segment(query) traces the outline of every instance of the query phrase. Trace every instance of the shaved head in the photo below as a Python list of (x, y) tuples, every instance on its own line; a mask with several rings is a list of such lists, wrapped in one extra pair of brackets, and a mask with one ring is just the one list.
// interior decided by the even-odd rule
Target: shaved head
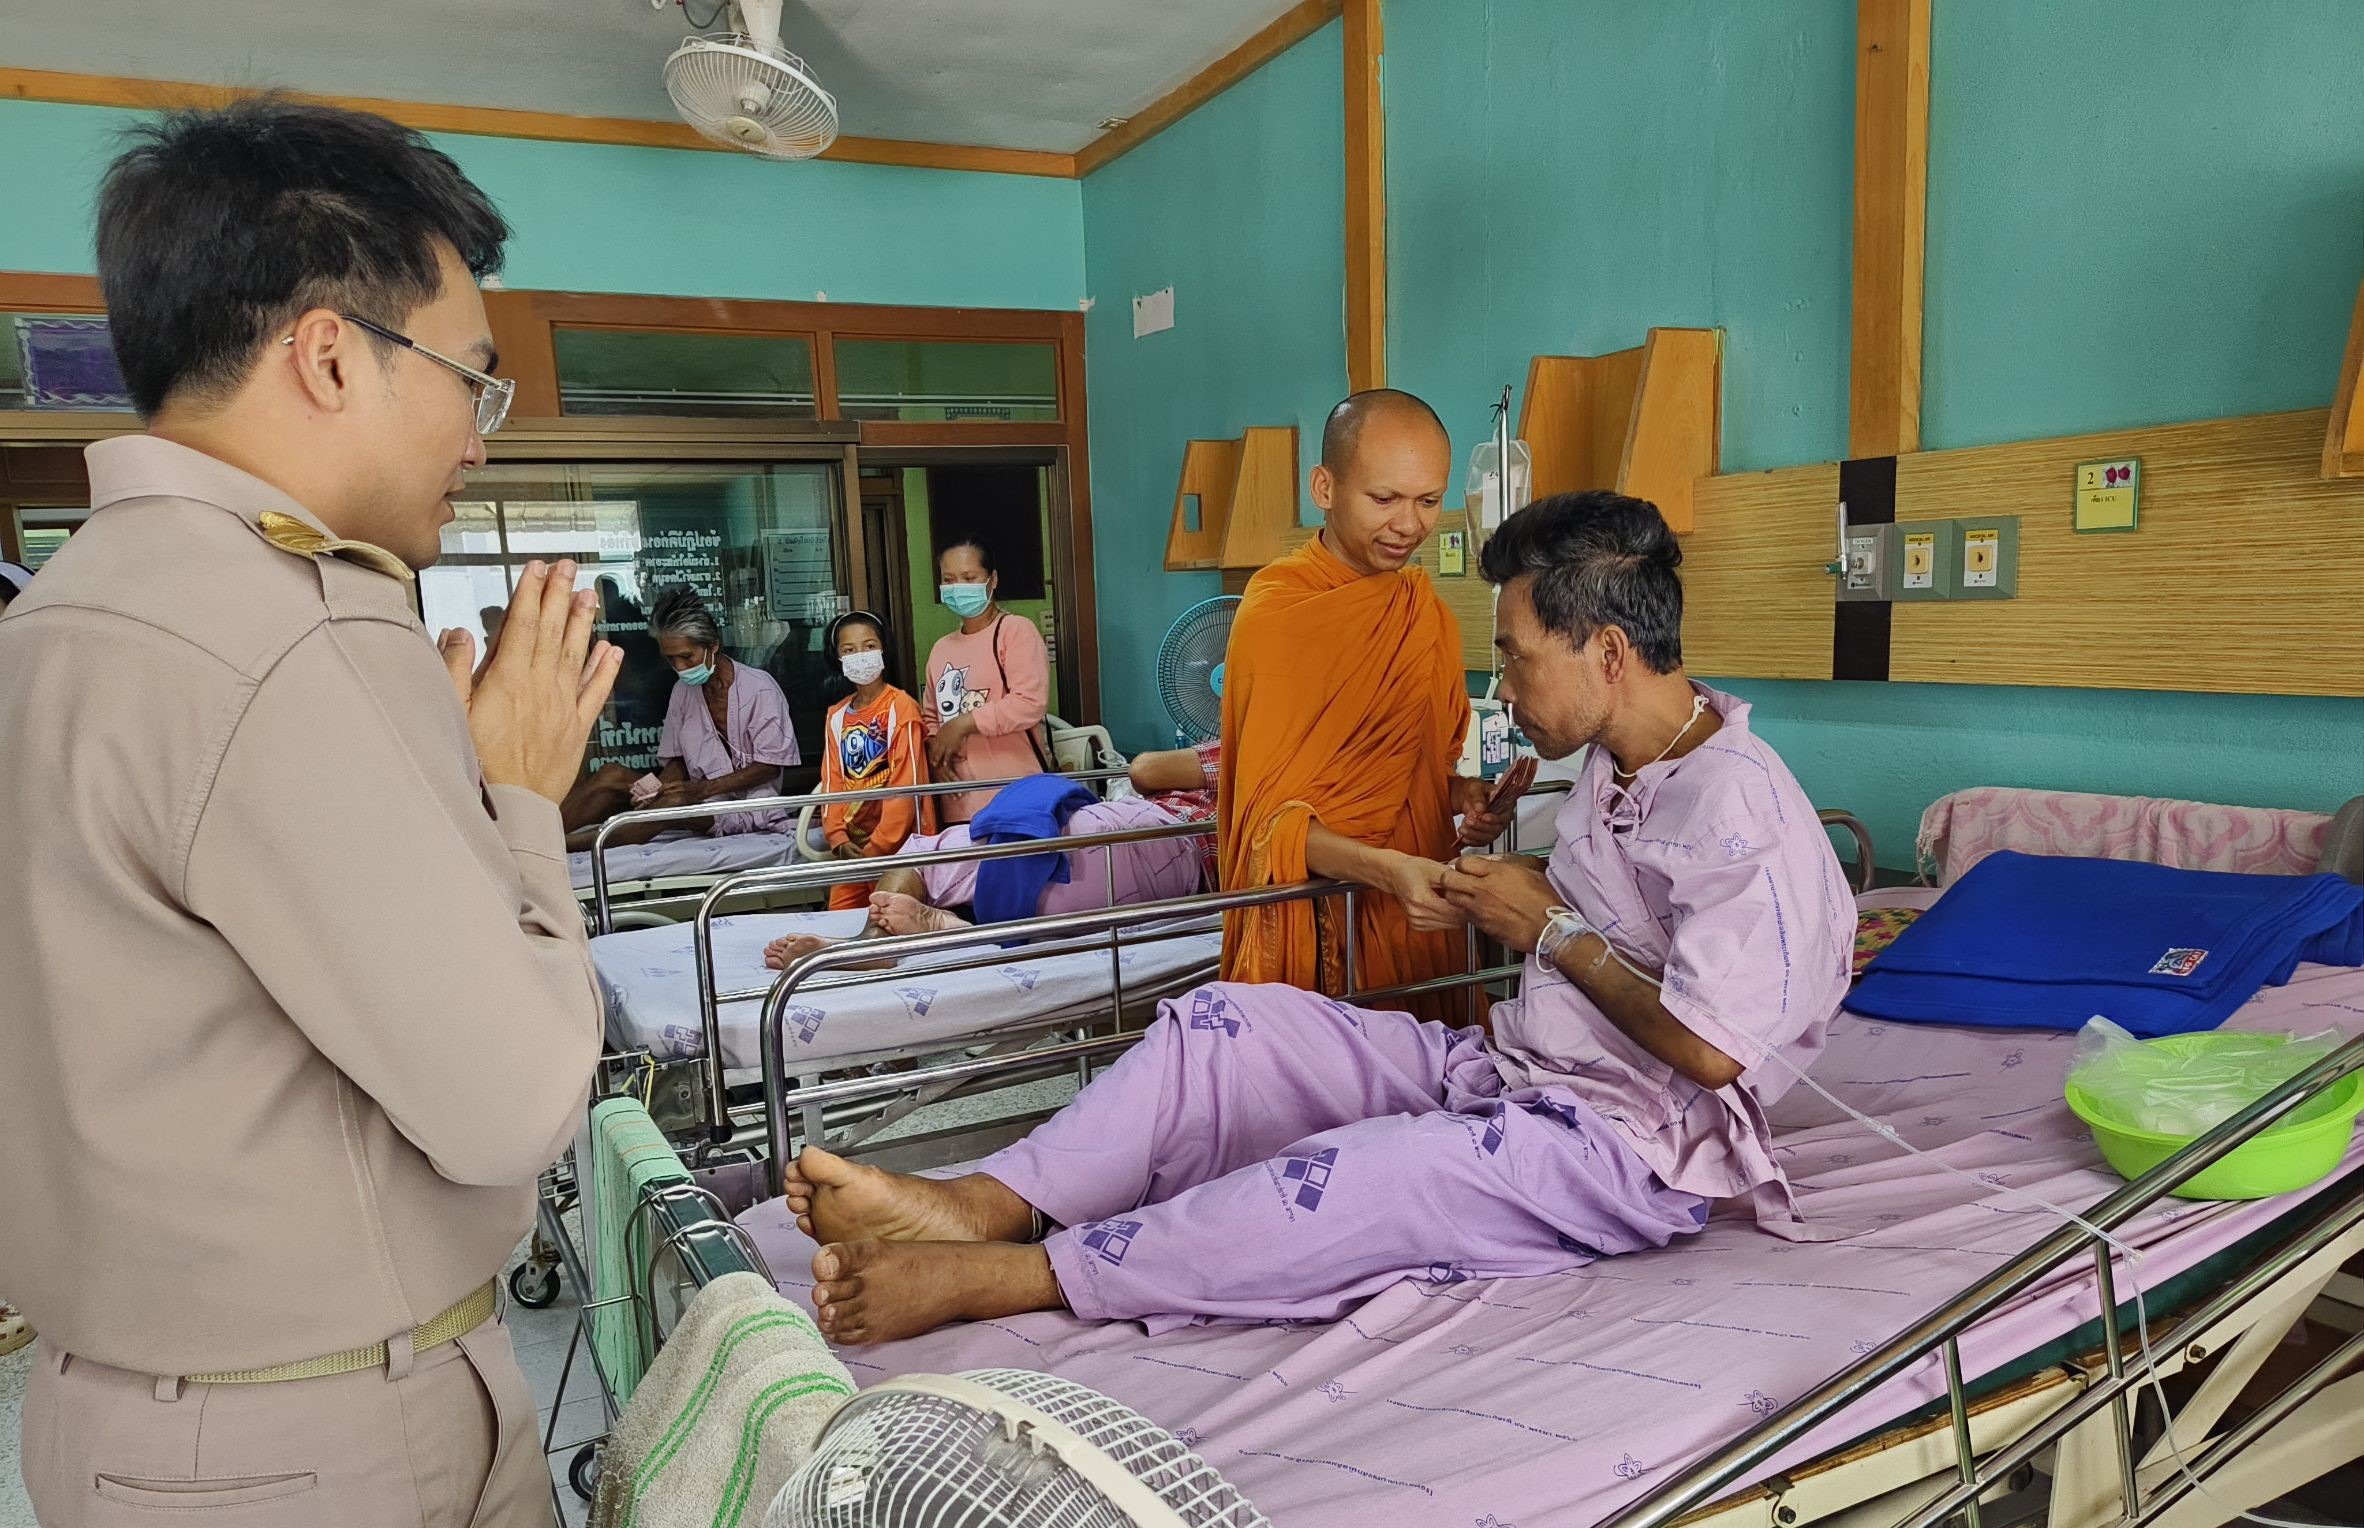
[(1451, 469), (1449, 436), (1433, 411), (1421, 400), (1405, 392), (1380, 389), (1355, 393), (1331, 411), (1324, 429), (1322, 458), (1311, 474), (1312, 498), (1324, 514), (1323, 544), (1358, 575), (1387, 574), (1403, 570), (1432, 532), (1446, 492)]
[(1416, 395), (1393, 389), (1372, 389), (1352, 394), (1330, 411), (1323, 430), (1320, 463), (1337, 477), (1349, 477), (1365, 430), (1374, 423), (1425, 425), (1441, 438), (1448, 435), (1435, 411)]

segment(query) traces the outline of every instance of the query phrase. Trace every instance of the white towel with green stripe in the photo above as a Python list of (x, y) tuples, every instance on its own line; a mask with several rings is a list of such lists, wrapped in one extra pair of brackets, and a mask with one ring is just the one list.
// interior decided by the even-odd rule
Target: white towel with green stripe
[(592, 1528), (732, 1528), (757, 1524), (786, 1479), (812, 1454), (824, 1424), (856, 1387), (805, 1312), (785, 1299), (759, 1274), (739, 1271), (715, 1280), (697, 1295), (647, 1372), (607, 1441), (591, 1516)]
[(628, 1404), (653, 1356), (647, 1322), (650, 1226), (639, 1210), (644, 1193), (661, 1184), (692, 1181), (675, 1151), (638, 1100), (620, 1095), (595, 1103), (589, 1114), (591, 1192), (584, 1212), (591, 1225), (593, 1299), (586, 1310), (589, 1336), (617, 1404)]

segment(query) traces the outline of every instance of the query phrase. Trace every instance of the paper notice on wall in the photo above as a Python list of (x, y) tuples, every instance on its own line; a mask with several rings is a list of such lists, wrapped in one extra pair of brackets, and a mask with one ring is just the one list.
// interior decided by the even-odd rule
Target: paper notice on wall
[(1175, 324), (1173, 287), (1169, 286), (1149, 294), (1132, 298), (1133, 318), (1133, 331), (1135, 339), (1173, 328)]

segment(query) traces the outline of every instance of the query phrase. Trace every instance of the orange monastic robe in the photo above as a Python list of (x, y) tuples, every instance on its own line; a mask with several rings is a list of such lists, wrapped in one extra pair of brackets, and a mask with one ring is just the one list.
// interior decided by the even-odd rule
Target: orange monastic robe
[[(1251, 579), (1230, 633), (1223, 703), (1218, 825), (1224, 890), (1304, 882), (1309, 826), (1316, 820), (1341, 836), (1431, 859), (1445, 859), (1457, 846), (1448, 786), (1471, 715), (1456, 620), (1421, 570), (1360, 577), (1316, 538)], [(1342, 903), (1296, 902), (1228, 914), (1222, 955), (1225, 979), (1340, 991), (1345, 987)], [(1396, 898), (1367, 891), (1359, 895), (1355, 985), (1365, 991), (1463, 970), (1464, 940), (1460, 935), (1413, 933)]]

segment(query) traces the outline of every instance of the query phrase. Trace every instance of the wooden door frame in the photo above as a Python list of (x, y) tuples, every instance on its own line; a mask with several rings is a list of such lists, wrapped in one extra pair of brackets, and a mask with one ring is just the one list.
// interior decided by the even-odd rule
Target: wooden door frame
[[(901, 521), (905, 502), (896, 469), (871, 462), (867, 466), (879, 472), (884, 484), (877, 497), (890, 503), (873, 546), (875, 556), (868, 568), (870, 579), (863, 585), (864, 595), (856, 607), (870, 609), (885, 619), (903, 650), (897, 656), (896, 683), (908, 681), (907, 691), (917, 697), (924, 688), (924, 654), (918, 653), (908, 585), (891, 571), (905, 562), (908, 553)], [(861, 503), (865, 537), (869, 537), (868, 496), (856, 474), (856, 499)]]
[(1088, 503), (1079, 515), (1069, 454), (1062, 447), (997, 447), (968, 442), (946, 447), (905, 446), (866, 450), (864, 460), (895, 471), (936, 466), (978, 465), (1041, 468), (1046, 474), (1046, 512), (1049, 523), (1044, 576), (1053, 586), (1051, 605), (1058, 627), (1060, 692), (1053, 707), (1056, 714), (1081, 726), (1099, 721), (1096, 632), (1091, 624), (1091, 595), (1088, 574), (1078, 571), (1079, 560), (1088, 567)]

